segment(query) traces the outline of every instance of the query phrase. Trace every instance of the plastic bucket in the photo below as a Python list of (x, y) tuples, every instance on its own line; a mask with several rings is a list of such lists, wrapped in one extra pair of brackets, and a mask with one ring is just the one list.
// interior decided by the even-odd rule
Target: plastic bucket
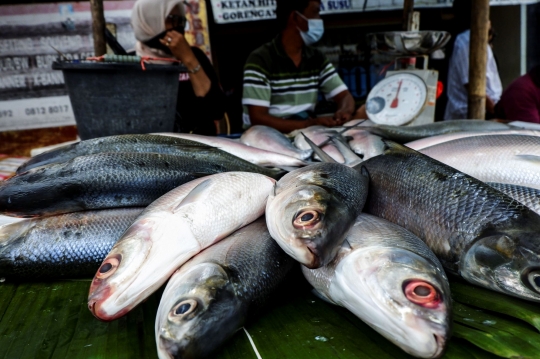
[(54, 62), (52, 68), (56, 70), (62, 70), (75, 117), (79, 135), (82, 140), (106, 136), (124, 134), (138, 134), (156, 132), (172, 132), (174, 127), (178, 89), (179, 73), (186, 72), (185, 67), (176, 65), (158, 65), (146, 64), (144, 71), (139, 63), (86, 63)]

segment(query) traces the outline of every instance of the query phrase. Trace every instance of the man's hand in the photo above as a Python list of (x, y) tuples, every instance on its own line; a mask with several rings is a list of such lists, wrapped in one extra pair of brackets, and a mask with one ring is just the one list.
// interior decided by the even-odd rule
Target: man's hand
[(352, 116), (352, 115), (349, 111), (339, 110), (337, 111), (336, 111), (333, 118), (337, 121), (341, 122), (340, 125), (347, 122), (351, 120)]
[(340, 126), (347, 121), (336, 119), (333, 117), (318, 117), (314, 119), (315, 125), (320, 125), (329, 127)]

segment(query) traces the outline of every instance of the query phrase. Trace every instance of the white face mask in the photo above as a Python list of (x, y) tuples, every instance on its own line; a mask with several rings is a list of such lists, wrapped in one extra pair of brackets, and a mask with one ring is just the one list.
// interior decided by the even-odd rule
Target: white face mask
[(315, 43), (320, 40), (324, 33), (324, 25), (322, 19), (308, 19), (297, 10), (297, 14), (304, 18), (308, 23), (308, 30), (309, 31), (305, 32), (299, 29), (301, 37), (306, 45), (309, 46)]

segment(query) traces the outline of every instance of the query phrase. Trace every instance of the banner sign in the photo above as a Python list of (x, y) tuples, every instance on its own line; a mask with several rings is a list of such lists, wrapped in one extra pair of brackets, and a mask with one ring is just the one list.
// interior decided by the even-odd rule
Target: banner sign
[[(222, 24), (230, 23), (274, 19), (275, 17), (276, 0), (211, 0), (215, 23)], [(403, 0), (321, 0), (321, 14), (333, 14), (337, 13), (403, 9)], [(415, 0), (414, 5), (415, 8), (435, 7), (450, 7), (452, 4), (452, 0)], [(538, 0), (491, 0), (491, 5), (510, 5), (539, 2)]]
[[(61, 70), (52, 70), (52, 63), (60, 57), (68, 59), (83, 60), (93, 55), (93, 44), (90, 6), (89, 2), (13, 5), (0, 6), (0, 132), (5, 131), (75, 125), (75, 119)], [(104, 1), (105, 22), (115, 24), (117, 41), (129, 52), (134, 50), (136, 41), (130, 24), (131, 12), (135, 0)], [(211, 51), (208, 30), (205, 0), (191, 0), (185, 2), (187, 22), (186, 27), (186, 38), (189, 43), (200, 48), (209, 56)]]

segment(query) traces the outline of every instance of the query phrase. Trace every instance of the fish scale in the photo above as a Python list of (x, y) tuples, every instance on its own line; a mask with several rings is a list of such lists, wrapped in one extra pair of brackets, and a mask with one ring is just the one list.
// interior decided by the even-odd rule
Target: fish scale
[[(77, 211), (109, 208), (146, 206), (167, 192), (185, 183), (202, 176), (231, 171), (243, 171), (250, 172), (250, 168), (245, 167), (242, 163), (230, 162), (216, 162), (210, 161), (202, 155), (200, 159), (195, 159), (173, 155), (149, 153), (122, 153), (103, 153), (77, 157), (65, 163), (49, 165), (33, 169), (12, 178), (0, 184), (0, 213), (8, 215), (26, 217), (64, 213)], [(260, 169), (266, 174), (266, 169), (256, 166)]]
[(489, 185), (506, 194), (520, 202), (531, 209), (536, 213), (540, 214), (540, 190), (538, 189), (522, 186), (507, 184), (488, 182)]
[(9, 279), (20, 279), (91, 278), (114, 244), (142, 211), (142, 208), (108, 210), (81, 212), (28, 220), (0, 227), (0, 276)]
[(379, 216), (404, 227), (424, 240), (435, 252), (441, 260), (455, 270), (461, 253), (466, 247), (490, 225), (499, 226), (511, 225), (516, 218), (535, 215), (528, 208), (508, 196), (504, 195), (481, 182), (450, 167), (410, 151), (391, 150), (381, 156), (375, 157), (362, 163), (368, 170), (370, 177), (370, 189), (365, 209), (369, 213)]

